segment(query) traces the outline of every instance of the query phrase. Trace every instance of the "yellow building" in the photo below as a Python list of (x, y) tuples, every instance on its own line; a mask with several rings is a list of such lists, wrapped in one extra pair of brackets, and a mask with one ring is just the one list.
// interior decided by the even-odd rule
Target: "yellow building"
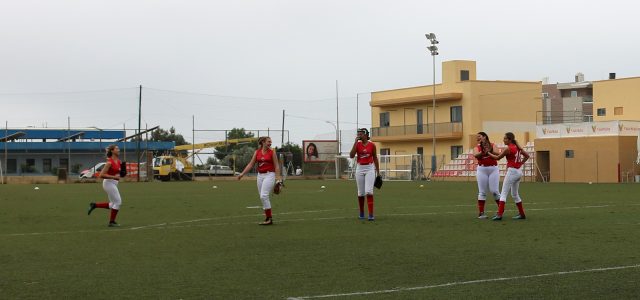
[(631, 120), (640, 120), (640, 77), (634, 77), (632, 78), (626, 78), (597, 81), (593, 81), (593, 109), (594, 121)]
[(539, 125), (535, 145), (537, 164), (544, 179), (553, 182), (624, 182), (633, 181), (640, 172), (640, 167), (637, 163), (638, 151), (638, 141), (640, 130), (640, 104), (637, 99), (640, 94), (640, 77), (631, 78), (613, 79), (593, 82), (593, 122), (548, 124)]
[(432, 166), (433, 146), (432, 142), (435, 130), (436, 147), (435, 152), (437, 158), (436, 169), (453, 158), (470, 150), (476, 143), (475, 138), (478, 131), (485, 131), (495, 143), (501, 143), (505, 132), (512, 131), (520, 143), (527, 143), (535, 137), (536, 125), (536, 112), (541, 109), (541, 82), (507, 81), (485, 81), (476, 79), (476, 61), (456, 60), (442, 62), (442, 84), (435, 84), (435, 128), (433, 114), (434, 86), (423, 86), (373, 92), (370, 104), (372, 109), (372, 141), (376, 142), (380, 154), (424, 154), (424, 168), (428, 173)]

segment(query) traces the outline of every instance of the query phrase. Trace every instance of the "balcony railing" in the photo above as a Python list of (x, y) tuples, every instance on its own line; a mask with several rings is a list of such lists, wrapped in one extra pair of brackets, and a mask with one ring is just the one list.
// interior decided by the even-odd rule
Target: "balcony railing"
[(537, 125), (551, 124), (568, 123), (579, 123), (584, 122), (586, 115), (581, 111), (537, 111), (536, 116), (536, 121)]
[[(422, 136), (425, 138), (432, 137), (434, 126), (434, 124), (413, 124), (413, 125), (378, 127), (372, 128), (372, 137), (390, 137), (413, 136)], [(435, 129), (436, 137), (449, 137), (462, 135), (463, 127), (463, 122), (447, 122), (445, 123), (435, 123)]]

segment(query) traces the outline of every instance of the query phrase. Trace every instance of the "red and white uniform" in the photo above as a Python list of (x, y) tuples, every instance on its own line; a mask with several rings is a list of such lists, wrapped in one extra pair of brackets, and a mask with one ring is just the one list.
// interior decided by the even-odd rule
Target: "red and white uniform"
[(514, 168), (518, 169), (522, 166), (520, 149), (519, 151), (518, 147), (514, 144), (509, 144), (508, 147), (510, 153), (506, 155), (507, 163), (507, 167), (510, 168)]
[(274, 153), (272, 149), (268, 148), (264, 153), (261, 148), (256, 151), (256, 160), (258, 173), (257, 180), (257, 185), (260, 196), (260, 199), (263, 205), (263, 209), (266, 210), (271, 209), (270, 198), (270, 194), (273, 189), (275, 182), (275, 164), (273, 158)]
[[(109, 200), (109, 208), (119, 210), (122, 203), (121, 197), (119, 193), (118, 186), (118, 180), (114, 179), (109, 179), (105, 178), (103, 181), (103, 190), (107, 193)], [(110, 165), (109, 169), (107, 170), (106, 174), (113, 176), (119, 175), (121, 166), (121, 161), (118, 159), (108, 158), (107, 161)]]
[(358, 192), (358, 196), (373, 195), (373, 186), (375, 179), (375, 167), (373, 155), (375, 151), (375, 144), (371, 142), (367, 142), (365, 145), (362, 141), (358, 141), (356, 145), (356, 159), (357, 163), (356, 172), (356, 179)]
[[(499, 191), (499, 178), (500, 180), (499, 170), (497, 165), (497, 161), (493, 158), (487, 154), (477, 159), (478, 165), (476, 173), (478, 188), (478, 200), (486, 200), (487, 196), (487, 186), (489, 191), (493, 195), (496, 200), (499, 199), (500, 194)], [(483, 152), (482, 146), (479, 143), (476, 147), (477, 152)], [(495, 149), (495, 145), (492, 143), (491, 145), (493, 149)]]
[(500, 201), (505, 202), (510, 191), (513, 198), (516, 203), (520, 203), (522, 201), (519, 194), (519, 186), (520, 180), (523, 174), (521, 168), (522, 164), (521, 155), (520, 149), (514, 144), (508, 144), (509, 153), (505, 156), (507, 160), (507, 172), (505, 176), (503, 181), (503, 185), (500, 197)]
[(275, 167), (273, 159), (273, 150), (269, 149), (265, 152), (263, 152), (261, 148), (256, 151), (256, 161), (258, 165), (257, 169), (259, 173), (275, 172)]

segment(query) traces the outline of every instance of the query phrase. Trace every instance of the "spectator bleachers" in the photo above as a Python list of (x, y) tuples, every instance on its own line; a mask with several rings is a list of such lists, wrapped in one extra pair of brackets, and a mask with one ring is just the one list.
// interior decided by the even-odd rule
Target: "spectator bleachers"
[[(473, 156), (473, 152), (471, 149), (466, 152), (453, 159), (445, 164), (434, 173), (433, 177), (444, 179), (446, 178), (465, 177), (476, 177), (477, 161)], [(529, 142), (522, 148), (529, 153), (531, 157), (522, 168), (525, 177), (530, 178), (535, 176), (534, 167), (535, 169), (535, 150), (533, 142)], [(504, 176), (506, 172), (506, 159), (504, 158), (498, 162), (500, 172), (500, 176)], [(496, 144), (500, 152), (504, 149), (506, 145), (500, 144)]]

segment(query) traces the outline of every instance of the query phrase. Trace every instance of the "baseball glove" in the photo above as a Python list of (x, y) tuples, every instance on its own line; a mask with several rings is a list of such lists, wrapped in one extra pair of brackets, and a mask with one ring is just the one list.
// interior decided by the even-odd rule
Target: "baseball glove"
[(122, 161), (121, 160), (120, 167), (120, 177), (122, 178), (126, 176), (127, 175), (126, 162)]
[(374, 187), (377, 187), (375, 188), (380, 189), (382, 187), (383, 181), (381, 176), (376, 176), (375, 180), (374, 181)]
[(274, 194), (280, 194), (281, 191), (284, 186), (283, 182), (279, 181), (277, 181), (274, 186), (274, 191), (273, 189)]

